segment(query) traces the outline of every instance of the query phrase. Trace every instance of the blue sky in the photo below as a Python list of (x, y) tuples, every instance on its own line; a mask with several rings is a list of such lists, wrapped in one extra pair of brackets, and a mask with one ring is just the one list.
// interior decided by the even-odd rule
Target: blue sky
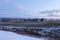
[[(53, 13), (55, 12), (51, 13), (40, 13), (42, 10), (42, 12), (46, 11), (59, 10), (60, 10), (60, 0), (0, 0), (0, 17), (11, 17), (16, 18), (14, 17), (27, 18), (44, 18), (51, 17), (52, 19), (52, 17), (48, 15), (53, 15), (53, 18), (54, 18), (59, 17), (60, 17), (60, 13)], [(57, 15), (57, 16), (56, 17), (56, 15)]]

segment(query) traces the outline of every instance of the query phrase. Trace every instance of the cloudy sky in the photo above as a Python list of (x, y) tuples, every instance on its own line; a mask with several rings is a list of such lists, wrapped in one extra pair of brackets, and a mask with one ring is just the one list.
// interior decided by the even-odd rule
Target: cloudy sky
[(0, 0), (0, 17), (13, 17), (13, 18), (17, 17), (24, 18), (60, 18), (60, 0)]

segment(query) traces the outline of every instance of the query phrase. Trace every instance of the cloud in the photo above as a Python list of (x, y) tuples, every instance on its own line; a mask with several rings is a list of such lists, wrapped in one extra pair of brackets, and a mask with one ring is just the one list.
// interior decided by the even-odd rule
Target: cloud
[(60, 12), (60, 10), (49, 10), (45, 11), (39, 12), (44, 14), (47, 13), (52, 13), (56, 12), (56, 13)]
[(20, 4), (15, 3), (14, 5), (18, 11), (24, 13), (22, 12), (27, 12), (26, 8)]
[(23, 13), (21, 15), (25, 16), (23, 17), (34, 18), (59, 18), (60, 16), (60, 10), (56, 9), (57, 10), (50, 10), (44, 11), (37, 13), (30, 12), (27, 10), (26, 9), (23, 5), (16, 3), (15, 2), (14, 7), (16, 7), (16, 8), (19, 13)]
[(26, 16), (29, 18), (46, 18), (46, 14), (43, 15), (35, 12), (28, 12), (30, 13), (26, 13)]
[(39, 12), (39, 14), (46, 15), (46, 18), (60, 18), (60, 10), (46, 10), (48, 11)]

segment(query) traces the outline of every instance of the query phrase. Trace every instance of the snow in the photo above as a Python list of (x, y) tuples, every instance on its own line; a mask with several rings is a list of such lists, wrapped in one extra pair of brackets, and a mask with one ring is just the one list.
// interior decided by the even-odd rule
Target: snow
[(13, 32), (3, 31), (0, 30), (0, 40), (49, 40), (46, 38), (36, 38), (27, 36), (14, 33)]

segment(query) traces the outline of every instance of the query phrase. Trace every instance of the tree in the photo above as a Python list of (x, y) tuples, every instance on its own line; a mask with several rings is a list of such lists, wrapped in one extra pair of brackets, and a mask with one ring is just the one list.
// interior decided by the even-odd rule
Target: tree
[(41, 17), (41, 21), (44, 21), (43, 17), (42, 19)]

